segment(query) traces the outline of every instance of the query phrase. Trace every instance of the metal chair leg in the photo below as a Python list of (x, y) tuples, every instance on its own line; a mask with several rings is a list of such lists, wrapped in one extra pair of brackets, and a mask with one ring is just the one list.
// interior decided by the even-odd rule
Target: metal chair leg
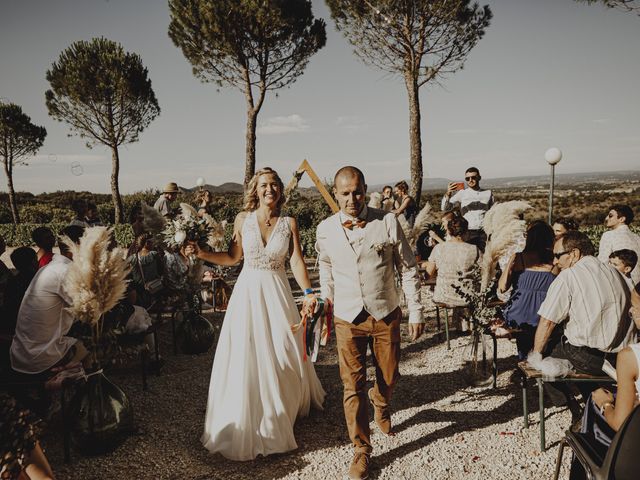
[(524, 428), (529, 428), (528, 413), (528, 402), (527, 393), (528, 395), (527, 386), (527, 380), (525, 375), (521, 373), (520, 376), (522, 392), (523, 414)]
[(542, 379), (537, 379), (538, 390), (539, 398), (539, 404), (540, 426), (540, 449), (542, 453), (546, 450), (545, 429), (544, 399), (544, 385)]
[(497, 387), (497, 376), (498, 372), (497, 359), (498, 352), (497, 354), (497, 339), (495, 333), (490, 336), (492, 337), (493, 347), (493, 360), (492, 364), (493, 374), (493, 388), (496, 389)]
[(445, 315), (445, 334), (446, 338), (447, 350), (450, 350), (450, 342), (449, 327), (449, 323), (448, 308), (444, 307)]
[(562, 462), (563, 453), (565, 445), (565, 439), (563, 438), (560, 443), (559, 448), (558, 454), (556, 462), (554, 477), (554, 480), (558, 480), (561, 466)]
[(436, 315), (437, 329), (439, 332), (441, 327), (440, 316), (440, 310), (438, 306), (436, 306)]

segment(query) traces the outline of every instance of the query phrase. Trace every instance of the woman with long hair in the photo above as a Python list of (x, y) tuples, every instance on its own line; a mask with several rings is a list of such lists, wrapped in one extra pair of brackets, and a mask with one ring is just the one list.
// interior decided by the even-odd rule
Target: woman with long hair
[(198, 216), (202, 216), (205, 214), (211, 214), (210, 210), (210, 205), (213, 201), (213, 195), (211, 191), (204, 189), (198, 191), (196, 195), (197, 211)]
[(519, 359), (525, 359), (532, 347), (536, 329), (539, 319), (538, 311), (545, 298), (549, 287), (555, 278), (553, 271), (553, 257), (554, 231), (546, 222), (540, 220), (532, 222), (528, 227), (526, 234), (526, 242), (523, 251), (512, 255), (503, 271), (498, 283), (498, 290), (503, 293), (514, 287), (511, 296), (503, 311), (504, 318), (508, 326), (519, 329), (520, 333), (516, 334), (516, 341)]
[(304, 360), (302, 331), (293, 332), (292, 327), (300, 318), (285, 271), (285, 261), (289, 256), (292, 271), (297, 282), (305, 294), (305, 307), (313, 311), (316, 301), (302, 255), (297, 223), (294, 218), (281, 216), (281, 208), (285, 201), (284, 186), (278, 174), (268, 167), (257, 171), (247, 187), (244, 209), (235, 219), (233, 236), (228, 252), (208, 252), (196, 250), (200, 259), (223, 266), (236, 265), (244, 256), (244, 264), (230, 299), (217, 346), (212, 371), (202, 443), (212, 453), (218, 452), (232, 460), (250, 460), (257, 456), (285, 452), (297, 448), (292, 428), (297, 417), (307, 415), (311, 406), (322, 408), (325, 394), (310, 360)]
[(396, 216), (403, 215), (412, 228), (417, 214), (417, 206), (415, 201), (408, 193), (409, 188), (407, 183), (404, 181), (399, 181), (394, 187), (394, 191), (396, 199), (396, 206), (392, 211)]

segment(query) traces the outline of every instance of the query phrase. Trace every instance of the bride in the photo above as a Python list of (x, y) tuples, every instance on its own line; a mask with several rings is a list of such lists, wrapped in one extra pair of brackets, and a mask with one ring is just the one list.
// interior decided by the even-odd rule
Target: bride
[(291, 326), (301, 320), (285, 272), (285, 258), (290, 254), (291, 269), (297, 282), (305, 292), (305, 308), (313, 309), (316, 302), (302, 255), (297, 224), (294, 218), (280, 216), (280, 209), (285, 200), (283, 183), (277, 173), (268, 167), (257, 171), (249, 184), (245, 198), (244, 210), (235, 218), (233, 238), (228, 252), (196, 252), (200, 259), (221, 265), (235, 265), (244, 255), (244, 266), (233, 289), (216, 349), (209, 390), (204, 432), (201, 441), (211, 453), (218, 452), (232, 460), (249, 460), (258, 456), (284, 452), (298, 448), (292, 431), (296, 417), (307, 415), (311, 405), (321, 410), (325, 394), (311, 362), (302, 360), (302, 332), (292, 333)]

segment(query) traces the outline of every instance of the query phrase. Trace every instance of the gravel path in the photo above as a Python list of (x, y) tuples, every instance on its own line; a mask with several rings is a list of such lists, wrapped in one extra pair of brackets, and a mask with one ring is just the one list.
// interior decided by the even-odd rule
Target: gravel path
[[(467, 387), (460, 372), (463, 348), (469, 337), (454, 338), (450, 352), (435, 330), (435, 322), (431, 311), (427, 334), (415, 343), (410, 343), (403, 324), (401, 377), (393, 399), (395, 437), (385, 437), (373, 428), (374, 455), (371, 479), (483, 479), (492, 478), (527, 479), (549, 478), (553, 473), (558, 442), (570, 423), (570, 414), (565, 409), (547, 408), (547, 452), (539, 453), (537, 398), (536, 388), (530, 388), (530, 429), (522, 429), (522, 405), (519, 387), (509, 379), (516, 361), (514, 344), (507, 340), (499, 340), (499, 375), (497, 389)], [(205, 411), (213, 351), (198, 356), (172, 355), (170, 325), (161, 330), (161, 344), (166, 362), (161, 377), (150, 376), (148, 392), (142, 391), (137, 365), (122, 373), (113, 372), (108, 376), (129, 395), (133, 403), (139, 433), (131, 437), (113, 453), (97, 457), (84, 457), (73, 451), (72, 465), (64, 465), (62, 458), (62, 442), (59, 423), (54, 422), (42, 442), (59, 479), (175, 479), (194, 480), (219, 479), (342, 479), (348, 467), (352, 453), (343, 417), (341, 384), (339, 378), (334, 339), (322, 352), (315, 369), (328, 393), (324, 411), (312, 411), (311, 416), (299, 420), (296, 426), (296, 437), (299, 447), (296, 451), (247, 462), (232, 462), (219, 455), (210, 455), (199, 443)], [(567, 477), (568, 455), (565, 455), (563, 478)], [(369, 379), (375, 375), (370, 367)]]

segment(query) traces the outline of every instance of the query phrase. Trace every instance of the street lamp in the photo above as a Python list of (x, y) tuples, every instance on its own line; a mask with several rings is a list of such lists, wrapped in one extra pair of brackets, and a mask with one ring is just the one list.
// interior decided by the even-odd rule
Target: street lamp
[(206, 183), (205, 179), (202, 177), (198, 177), (196, 181), (197, 188), (198, 186), (201, 191)]
[(557, 147), (552, 147), (547, 150), (544, 155), (545, 159), (551, 168), (550, 179), (549, 204), (549, 210), (548, 214), (549, 224), (552, 225), (553, 207), (554, 181), (555, 165), (559, 163), (562, 157), (562, 152)]

